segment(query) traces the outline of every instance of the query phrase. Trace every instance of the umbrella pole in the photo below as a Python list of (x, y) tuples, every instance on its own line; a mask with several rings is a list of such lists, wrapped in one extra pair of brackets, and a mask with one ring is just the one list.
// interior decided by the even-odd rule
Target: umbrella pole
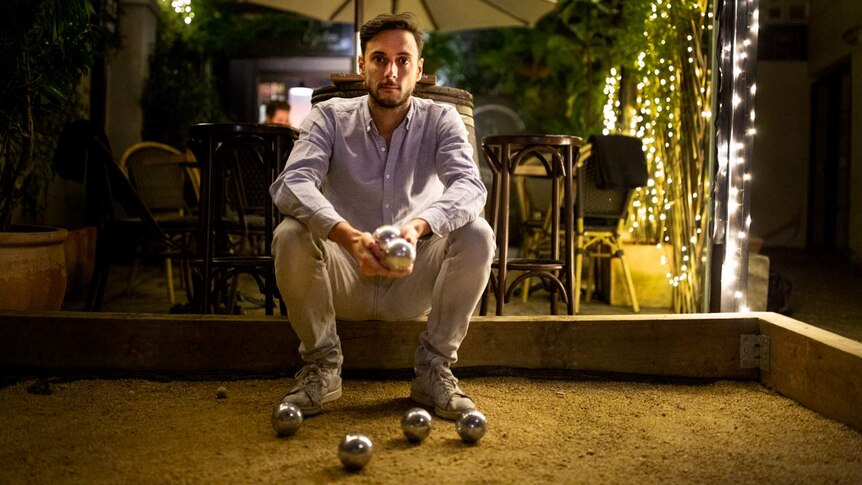
[(363, 18), (364, 0), (354, 0), (355, 11), (354, 14), (354, 43), (355, 47), (354, 64), (354, 74), (360, 74), (359, 61), (361, 54), (360, 29), (363, 23)]

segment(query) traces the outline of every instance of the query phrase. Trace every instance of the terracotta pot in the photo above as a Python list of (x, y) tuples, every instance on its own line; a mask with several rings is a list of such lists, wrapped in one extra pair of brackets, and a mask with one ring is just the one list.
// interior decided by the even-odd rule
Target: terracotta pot
[(41, 226), (14, 226), (10, 232), (0, 232), (0, 309), (5, 310), (36, 311), (60, 310), (64, 298), (67, 281), (64, 245), (68, 232), (64, 229)]

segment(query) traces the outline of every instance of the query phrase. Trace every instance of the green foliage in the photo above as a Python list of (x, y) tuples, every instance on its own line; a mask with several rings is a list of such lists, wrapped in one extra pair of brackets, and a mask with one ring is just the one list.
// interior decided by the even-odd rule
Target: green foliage
[[(216, 57), (240, 57), (270, 55), (277, 57), (284, 54), (278, 52), (288, 43), (301, 45), (303, 50), (299, 55), (325, 50), (328, 31), (324, 23), (303, 17), (290, 12), (259, 9), (244, 13), (233, 1), (215, 0), (203, 0), (195, 3), (196, 18), (186, 29), (189, 35), (206, 48), (209, 54)], [(295, 51), (287, 55), (298, 55)]]
[(8, 230), (14, 211), (23, 204), (25, 211), (33, 215), (44, 205), (46, 183), (51, 174), (50, 164), (62, 126), (75, 114), (76, 87), (93, 62), (95, 51), (103, 34), (96, 22), (93, 0), (5, 0), (0, 12), (0, 94), (0, 230)]
[(621, 59), (637, 57), (628, 38), (642, 34), (643, 13), (650, 3), (646, 0), (563, 0), (556, 11), (541, 21), (532, 29), (500, 29), (448, 34), (432, 34), (426, 47), (426, 65), (438, 67), (449, 84), (465, 89), (476, 95), (505, 96), (514, 102), (529, 131), (545, 133), (572, 133), (582, 135), (601, 132), (604, 79), (610, 67), (621, 64)]
[(142, 98), (142, 107), (144, 112), (143, 139), (150, 141), (156, 141), (180, 148), (186, 146), (188, 128), (196, 123), (224, 121), (225, 116), (218, 94), (216, 80), (210, 71), (208, 49), (194, 26), (185, 24), (163, 1), (156, 43), (150, 59), (150, 71)]
[(181, 148), (186, 145), (188, 127), (201, 122), (224, 122), (230, 119), (222, 101), (222, 80), (217, 69), (229, 58), (251, 56), (283, 56), (286, 41), (303, 45), (304, 53), (325, 49), (325, 42), (328, 32), (325, 24), (286, 12), (256, 9), (245, 11), (233, 1), (215, 0), (198, 0), (193, 3), (195, 18), (190, 24), (184, 24), (182, 16), (175, 13), (167, 2), (163, 1), (156, 44), (150, 62), (150, 72), (142, 99), (144, 114), (143, 138), (147, 140), (157, 141)]

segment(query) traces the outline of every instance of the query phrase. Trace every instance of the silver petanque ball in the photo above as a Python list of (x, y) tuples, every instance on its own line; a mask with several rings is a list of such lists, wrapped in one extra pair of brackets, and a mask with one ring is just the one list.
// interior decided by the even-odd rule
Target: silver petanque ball
[(346, 434), (339, 444), (338, 452), (339, 458), (345, 468), (350, 471), (357, 471), (363, 468), (370, 461), (373, 451), (373, 443), (368, 437), (362, 434)]
[(395, 226), (389, 225), (384, 225), (376, 229), (373, 234), (374, 239), (381, 245), (386, 242), (401, 236), (400, 229)]
[(295, 404), (289, 403), (281, 403), (274, 407), (271, 418), (271, 423), (274, 430), (278, 436), (290, 436), (296, 433), (303, 421), (303, 416), (301, 410)]
[(401, 423), (402, 430), (407, 439), (412, 442), (420, 442), (426, 438), (430, 433), (432, 428), (432, 417), (429, 412), (421, 408), (412, 408), (407, 411), (402, 418)]
[(477, 443), (485, 434), (487, 430), (487, 421), (484, 415), (480, 412), (476, 410), (472, 410), (461, 415), (456, 422), (456, 431), (464, 442), (469, 443)]
[(404, 239), (399, 237), (389, 241), (382, 246), (383, 258), (383, 263), (387, 268), (398, 271), (406, 269), (415, 261), (415, 247)]

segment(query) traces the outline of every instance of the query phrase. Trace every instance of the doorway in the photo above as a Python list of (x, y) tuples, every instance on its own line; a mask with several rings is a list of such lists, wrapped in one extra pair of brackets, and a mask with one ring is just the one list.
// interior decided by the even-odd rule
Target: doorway
[(851, 122), (851, 87), (850, 64), (849, 59), (815, 81), (812, 87), (812, 138), (809, 186), (809, 208), (807, 245), (809, 249), (847, 254), (849, 245)]

